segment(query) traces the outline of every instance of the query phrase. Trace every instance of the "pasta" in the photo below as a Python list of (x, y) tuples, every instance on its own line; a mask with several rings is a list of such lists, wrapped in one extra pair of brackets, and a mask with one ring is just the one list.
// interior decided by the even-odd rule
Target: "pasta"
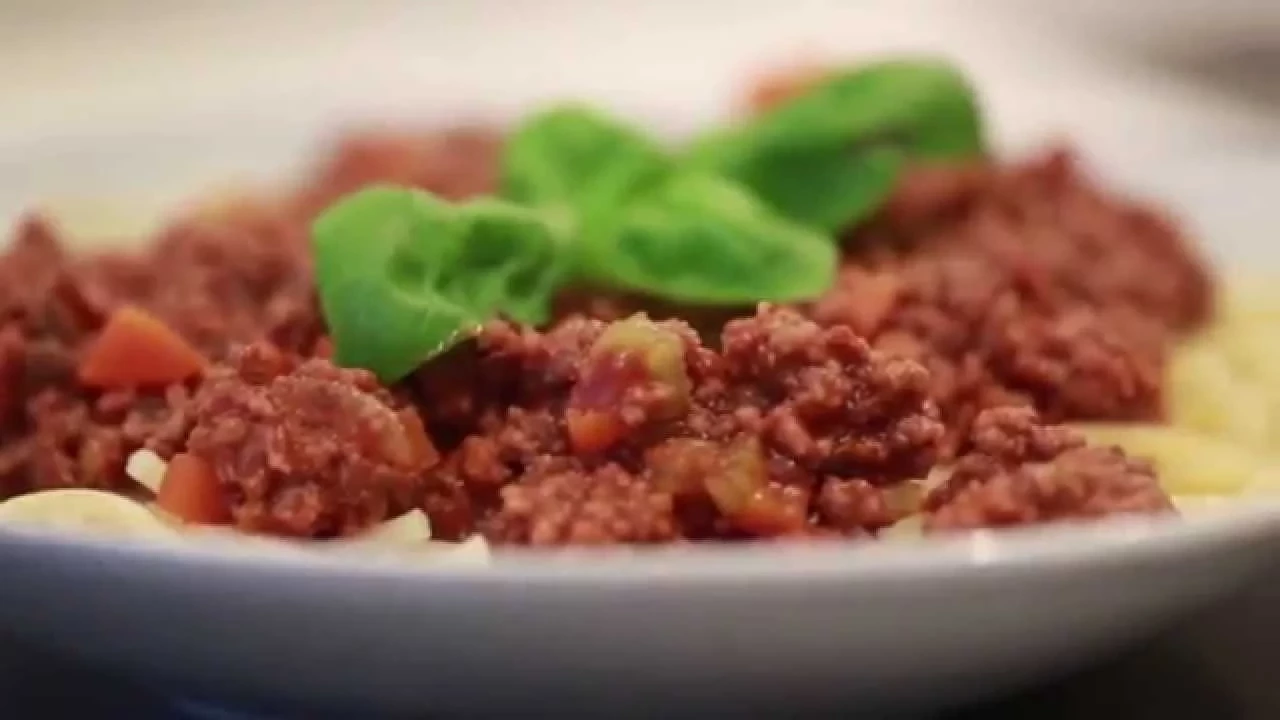
[(1174, 352), (1168, 368), (1169, 425), (1080, 425), (1092, 441), (1118, 445), (1134, 455), (1147, 458), (1156, 464), (1167, 491), (1177, 499), (1180, 508), (1199, 508), (1212, 499), (1280, 492), (1280, 390), (1280, 337), (1272, 331), (1280, 317), (1280, 292), (1262, 279), (1240, 279), (1225, 283), (1215, 323)]

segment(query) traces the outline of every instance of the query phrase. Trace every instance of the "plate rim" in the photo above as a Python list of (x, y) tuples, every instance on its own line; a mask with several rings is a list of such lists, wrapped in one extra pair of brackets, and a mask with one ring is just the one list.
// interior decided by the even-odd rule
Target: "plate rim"
[(456, 583), (502, 585), (682, 586), (737, 581), (788, 584), (801, 577), (809, 581), (846, 582), (851, 579), (896, 585), (947, 578), (986, 577), (1039, 572), (1056, 572), (1165, 560), (1198, 552), (1225, 553), (1242, 544), (1271, 540), (1280, 546), (1280, 499), (1232, 501), (1223, 507), (1180, 516), (1135, 516), (969, 532), (910, 541), (820, 542), (797, 544), (724, 545), (546, 551), (506, 548), (488, 565), (417, 562), (392, 553), (329, 553), (290, 548), (262, 552), (260, 544), (220, 538), (167, 542), (118, 539), (33, 528), (0, 527), (0, 567), (16, 556), (57, 555), (68, 561), (94, 560), (152, 567), (156, 573), (180, 569), (276, 578), (282, 581)]

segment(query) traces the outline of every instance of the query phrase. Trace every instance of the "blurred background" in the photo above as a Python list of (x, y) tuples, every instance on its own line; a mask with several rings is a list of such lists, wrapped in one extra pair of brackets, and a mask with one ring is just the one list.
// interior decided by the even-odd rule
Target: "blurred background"
[(1092, 155), (1118, 167), (1196, 144), (1246, 153), (1275, 152), (1280, 143), (1280, 2), (1272, 0), (689, 0), (186, 0), (5, 0), (0, 3), (0, 156), (11, 171), (0, 175), (0, 211), (42, 196), (114, 191), (165, 193), (183, 186), (286, 169), (335, 128), (371, 118), (455, 121), (507, 115), (548, 96), (587, 96), (676, 132), (728, 112), (734, 92), (756, 71), (799, 59), (846, 58), (891, 50), (927, 50), (952, 55), (978, 79), (1000, 144), (1014, 148), (1069, 134)]

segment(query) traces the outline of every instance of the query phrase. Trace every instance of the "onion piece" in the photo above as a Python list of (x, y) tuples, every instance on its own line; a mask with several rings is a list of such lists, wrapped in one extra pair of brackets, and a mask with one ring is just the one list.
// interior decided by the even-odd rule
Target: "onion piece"
[(904, 517), (894, 524), (882, 530), (877, 534), (877, 538), (881, 540), (900, 542), (905, 541), (913, 541), (922, 539), (924, 534), (923, 527), (923, 516), (917, 513)]
[(933, 466), (924, 479), (918, 481), (923, 498), (942, 487), (949, 481), (954, 469), (954, 465), (940, 465)]
[(158, 493), (167, 470), (167, 463), (154, 452), (148, 449), (140, 449), (131, 454), (127, 460), (125, 470), (127, 475), (138, 484), (150, 491), (153, 495)]
[(429, 541), (432, 533), (429, 517), (420, 509), (415, 509), (384, 522), (345, 542), (350, 543), (381, 545), (412, 545)]

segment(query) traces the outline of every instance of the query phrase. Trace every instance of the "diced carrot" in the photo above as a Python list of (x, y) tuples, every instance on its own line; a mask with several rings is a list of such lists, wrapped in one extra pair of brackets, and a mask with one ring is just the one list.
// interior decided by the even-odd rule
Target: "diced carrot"
[(180, 453), (171, 458), (157, 496), (157, 505), (164, 511), (184, 522), (202, 524), (227, 524), (231, 519), (230, 511), (213, 468), (201, 458), (190, 454)]
[(614, 445), (625, 436), (627, 429), (617, 413), (597, 410), (579, 410), (571, 408), (566, 411), (566, 422), (569, 439), (574, 451), (580, 454), (591, 454), (601, 452)]
[(206, 360), (197, 350), (161, 321), (138, 307), (123, 306), (114, 311), (101, 332), (88, 347), (80, 362), (79, 379), (85, 386), (108, 389), (124, 389), (142, 386), (161, 386), (184, 380), (197, 374), (205, 367)]
[(738, 513), (728, 518), (730, 522), (737, 527), (754, 535), (765, 537), (791, 534), (801, 532), (806, 528), (808, 521), (808, 492), (798, 487), (786, 486), (768, 485), (748, 499)]

